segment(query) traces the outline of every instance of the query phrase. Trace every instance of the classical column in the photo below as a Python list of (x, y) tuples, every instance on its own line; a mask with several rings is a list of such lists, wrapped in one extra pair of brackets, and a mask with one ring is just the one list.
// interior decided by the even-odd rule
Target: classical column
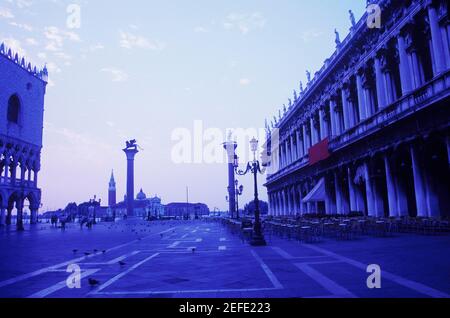
[(400, 64), (399, 66), (402, 92), (403, 96), (412, 91), (413, 87), (411, 82), (412, 78), (408, 54), (406, 50), (406, 46), (405, 39), (403, 35), (399, 34), (397, 39), (398, 43), (398, 49)]
[[(440, 29), (438, 16), (436, 8), (433, 6), (432, 1), (428, 1), (428, 9), (429, 23), (431, 32), (432, 44), (432, 53), (435, 61), (436, 71), (438, 74), (443, 72), (447, 69), (445, 57), (444, 45), (442, 37), (442, 34)], [(448, 43), (445, 44), (448, 45)]]
[(395, 217), (399, 216), (397, 208), (397, 194), (394, 177), (392, 172), (391, 170), (391, 166), (390, 161), (387, 154), (385, 154), (384, 157), (385, 168), (386, 174), (386, 179), (387, 189), (389, 208), (389, 213), (391, 217)]
[(296, 187), (295, 184), (292, 188), (293, 202), (293, 214), (296, 215), (298, 214), (298, 207), (297, 198)]
[(22, 231), (24, 230), (23, 221), (23, 199), (21, 198), (17, 201), (16, 205), (17, 211), (17, 223), (16, 225), (17, 231)]
[(349, 129), (351, 128), (350, 115), (350, 109), (347, 96), (348, 97), (350, 93), (346, 90), (349, 90), (350, 88), (348, 83), (346, 83), (342, 89), (341, 92), (342, 103), (342, 107), (344, 122), (344, 131)]
[[(126, 153), (127, 161), (127, 216), (130, 217), (134, 216), (134, 165), (134, 161), (135, 155), (139, 152), (136, 147), (134, 148), (126, 148), (122, 150)], [(236, 204), (234, 199), (235, 195), (234, 186), (235, 188), (234, 179), (234, 162), (228, 162), (229, 168), (229, 193), (230, 209), (230, 213), (234, 212)], [(229, 155), (229, 159), (231, 159)]]
[(417, 153), (416, 147), (412, 144), (410, 149), (412, 165), (414, 180), (414, 184), (416, 201), (417, 211), (419, 217), (427, 217), (428, 213), (427, 208), (426, 192), (425, 183), (423, 172), (423, 170), (420, 164), (420, 160)]
[(331, 125), (332, 133), (331, 131), (332, 136), (336, 136), (338, 135), (337, 131), (336, 120), (336, 114), (335, 110), (336, 104), (335, 100), (333, 98), (331, 99), (330, 100), (330, 115)]
[(337, 171), (335, 171), (334, 174), (334, 181), (336, 197), (336, 204), (337, 214), (343, 214), (344, 212), (342, 192), (339, 181), (339, 177)]
[(4, 207), (1, 207), (0, 210), (0, 227), (6, 225), (6, 210), (8, 210)]
[(437, 186), (435, 180), (429, 171), (428, 170), (426, 165), (423, 169), (424, 171), (424, 177), (426, 194), (427, 202), (427, 216), (433, 218), (441, 217), (440, 216), (441, 212), (438, 195), (437, 194), (438, 191)]
[(311, 138), (311, 144), (312, 146), (318, 143), (316, 139), (317, 135), (315, 127), (314, 118), (314, 116), (313, 115), (310, 119)]
[(286, 216), (287, 216), (289, 212), (288, 213), (289, 208), (288, 195), (286, 190), (284, 187), (283, 192), (283, 196), (284, 208), (283, 215)]
[(369, 168), (369, 164), (365, 161), (363, 168), (364, 166), (365, 182), (367, 201), (368, 211), (367, 211), (369, 216), (374, 217), (376, 216), (375, 206), (375, 202), (373, 193), (372, 182)]
[(385, 108), (387, 106), (386, 95), (386, 91), (385, 80), (383, 72), (381, 68), (381, 63), (380, 59), (381, 59), (380, 55), (378, 54), (374, 61), (375, 70), (376, 86), (377, 95), (378, 101), (378, 108), (381, 109)]
[(285, 142), (285, 164), (287, 167), (290, 163), (291, 162), (290, 157), (289, 139), (289, 138), (288, 136)]
[(350, 208), (350, 212), (355, 212), (357, 211), (356, 192), (355, 187), (352, 176), (352, 172), (350, 167), (348, 167), (347, 170), (347, 175), (349, 191)]
[(291, 156), (292, 162), (295, 162), (298, 158), (298, 156), (295, 142), (294, 137), (295, 139), (295, 132), (293, 136), (293, 134), (290, 135), (291, 151)]
[(307, 132), (306, 125), (304, 124), (302, 125), (303, 133), (303, 139), (304, 153), (305, 155), (308, 154), (308, 149), (309, 149), (307, 137)]
[[(304, 150), (303, 143), (303, 139), (299, 130), (296, 130), (297, 146), (297, 151), (299, 160), (300, 159), (304, 157)], [(450, 156), (449, 157), (450, 159)]]
[(321, 140), (323, 140), (327, 138), (329, 134), (328, 130), (328, 126), (326, 120), (326, 110), (323, 106), (319, 111), (319, 117), (321, 136), (320, 135)]
[(357, 90), (358, 100), (358, 104), (359, 110), (360, 120), (363, 121), (367, 118), (366, 111), (365, 98), (364, 94), (364, 90), (362, 82), (362, 78), (360, 72), (361, 71), (359, 71), (356, 77)]
[(299, 201), (299, 212), (301, 215), (305, 214), (304, 206), (303, 201), (303, 197), (302, 188), (301, 184), (298, 185)]

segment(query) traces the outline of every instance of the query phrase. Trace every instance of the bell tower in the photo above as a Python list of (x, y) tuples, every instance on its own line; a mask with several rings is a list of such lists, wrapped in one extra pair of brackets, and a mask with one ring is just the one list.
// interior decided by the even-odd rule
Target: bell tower
[(108, 202), (109, 207), (116, 205), (116, 184), (113, 171), (112, 170), (111, 177), (109, 183)]

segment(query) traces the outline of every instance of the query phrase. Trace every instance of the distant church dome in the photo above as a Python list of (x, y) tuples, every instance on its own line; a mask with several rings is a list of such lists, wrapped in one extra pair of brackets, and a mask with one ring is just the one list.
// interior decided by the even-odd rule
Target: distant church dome
[(145, 200), (147, 199), (146, 195), (143, 191), (142, 188), (139, 193), (137, 195), (136, 199), (139, 200)]

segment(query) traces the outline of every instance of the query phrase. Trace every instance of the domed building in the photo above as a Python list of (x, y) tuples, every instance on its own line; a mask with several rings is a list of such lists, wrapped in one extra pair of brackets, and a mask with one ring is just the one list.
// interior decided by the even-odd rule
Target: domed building
[[(124, 196), (124, 200), (116, 204), (109, 205), (109, 212), (111, 217), (122, 218), (126, 216), (129, 217), (133, 217), (145, 219), (148, 219), (152, 217), (159, 218), (165, 215), (164, 210), (164, 205), (162, 205), (162, 200), (156, 194), (153, 198), (148, 198), (145, 192), (141, 188), (134, 201), (134, 206), (133, 215), (127, 215), (126, 195)], [(115, 187), (110, 187), (110, 196), (115, 196)], [(115, 184), (114, 179), (114, 175), (111, 176), (110, 185)]]

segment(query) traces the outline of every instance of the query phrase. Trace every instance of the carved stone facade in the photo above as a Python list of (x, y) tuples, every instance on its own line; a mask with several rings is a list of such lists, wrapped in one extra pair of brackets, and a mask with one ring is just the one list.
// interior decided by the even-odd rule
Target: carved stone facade
[[(266, 185), (269, 197), (270, 214), (277, 216), (292, 216), (310, 213), (327, 214), (348, 214), (352, 212), (360, 212), (372, 217), (450, 217), (449, 182), (450, 144), (449, 129), (450, 107), (450, 58), (448, 12), (448, 1), (413, 0), (405, 1), (382, 0), (369, 2), (380, 5), (382, 16), (381, 29), (367, 27), (367, 13), (352, 28), (350, 33), (339, 45), (337, 49), (296, 100), (293, 106), (275, 125), (280, 137), (278, 157), (272, 160), (280, 163), (279, 169), (268, 176)], [(317, 157), (317, 152), (323, 153), (324, 147), (328, 153), (322, 160), (312, 162), (311, 157)], [(271, 144), (270, 133), (266, 144)]]
[(40, 157), (42, 146), (44, 101), (48, 75), (46, 68), (40, 71), (25, 62), (24, 58), (20, 59), (18, 55), (13, 53), (2, 44), (0, 48), (0, 226), (11, 225), (13, 213), (17, 215), (16, 225), (18, 230), (23, 230), (23, 214), (25, 209), (30, 210), (30, 221), (33, 225), (37, 220), (38, 210), (41, 204), (41, 191), (38, 187), (38, 174), (40, 170)]

